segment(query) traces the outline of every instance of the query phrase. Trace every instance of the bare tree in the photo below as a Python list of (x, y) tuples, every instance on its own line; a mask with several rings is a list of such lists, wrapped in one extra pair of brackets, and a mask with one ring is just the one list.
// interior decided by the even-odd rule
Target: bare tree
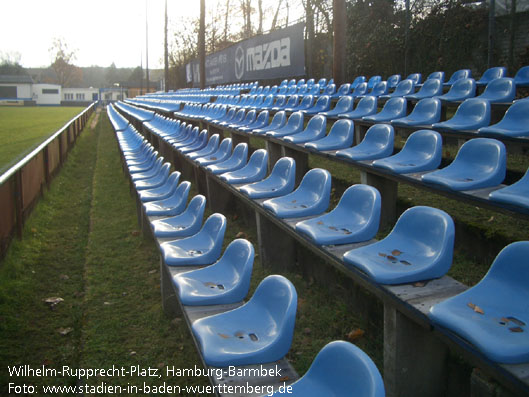
[(262, 0), (258, 0), (259, 19), (259, 22), (257, 32), (258, 34), (262, 34), (263, 32), (263, 27), (262, 29), (263, 23), (263, 7)]
[(282, 2), (282, 0), (279, 0), (274, 16), (274, 17), (272, 21), (271, 30), (275, 30), (276, 29), (277, 19), (278, 21), (278, 16)]
[(57, 75), (57, 83), (64, 87), (69, 87), (76, 84), (79, 84), (82, 77), (82, 70), (79, 68), (72, 64), (76, 57), (76, 50), (70, 50), (66, 42), (60, 38), (55, 38), (49, 50), (53, 60), (51, 67)]

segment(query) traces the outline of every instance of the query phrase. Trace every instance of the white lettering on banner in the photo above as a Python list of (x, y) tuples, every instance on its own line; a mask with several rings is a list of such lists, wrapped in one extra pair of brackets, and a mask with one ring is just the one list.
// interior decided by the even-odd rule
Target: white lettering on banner
[(288, 37), (274, 41), (253, 47), (247, 48), (246, 53), (246, 71), (256, 71), (281, 67), (290, 66), (290, 38)]

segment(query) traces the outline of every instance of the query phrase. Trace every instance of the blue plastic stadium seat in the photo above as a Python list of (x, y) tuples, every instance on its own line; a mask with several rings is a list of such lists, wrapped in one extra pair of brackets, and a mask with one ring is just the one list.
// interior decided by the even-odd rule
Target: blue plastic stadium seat
[(401, 75), (399, 74), (395, 74), (390, 76), (389, 76), (387, 80), (388, 88), (391, 89), (395, 89), (401, 80)]
[(476, 85), (479, 86), (485, 86), (489, 84), (494, 79), (507, 77), (507, 71), (505, 67), (493, 67), (486, 70), (478, 81), (476, 81)]
[(277, 138), (298, 133), (303, 130), (303, 126), (304, 116), (302, 112), (295, 112), (290, 115), (287, 122), (283, 127), (265, 132), (265, 135), (270, 136)]
[(227, 172), (235, 171), (245, 166), (247, 162), (248, 156), (248, 143), (239, 143), (234, 149), (230, 157), (220, 162), (208, 165), (206, 168), (209, 171), (214, 174), (221, 174)]
[(340, 114), (339, 117), (344, 118), (353, 119), (375, 114), (377, 111), (377, 97), (373, 96), (366, 96), (361, 98), (357, 105), (355, 109), (350, 112)]
[(435, 208), (423, 206), (418, 206), (407, 209), (399, 218), (396, 224), (388, 236), (376, 243), (351, 250), (345, 253), (343, 257), (345, 265), (360, 269), (376, 282), (382, 284), (396, 284), (409, 283), (441, 277), (447, 273), (452, 263), (455, 229), (452, 218), (445, 212)]
[(392, 156), (374, 161), (372, 165), (375, 167), (385, 169), (400, 174), (411, 173), (434, 170), (440, 165), (442, 157), (442, 138), (440, 134), (432, 130), (419, 130), (410, 135), (401, 151)]
[(276, 113), (275, 114), (270, 123), (270, 124), (265, 127), (260, 128), (249, 131), (253, 134), (258, 135), (262, 135), (269, 131), (275, 130), (281, 128), (286, 124), (287, 120), (286, 112), (284, 111), (280, 111)]
[(471, 70), (469, 69), (462, 69), (453, 73), (448, 81), (444, 83), (444, 86), (451, 86), (455, 84), (458, 80), (471, 78)]
[(441, 101), (437, 98), (425, 98), (418, 101), (412, 111), (408, 116), (391, 120), (391, 124), (395, 126), (406, 127), (424, 125), (430, 125), (439, 122), (441, 115)]
[(199, 133), (199, 129), (198, 127), (194, 127), (187, 136), (186, 138), (178, 142), (173, 142), (172, 144), (173, 148), (177, 149), (181, 147), (187, 146), (192, 144), (198, 139)]
[(407, 100), (402, 97), (394, 97), (387, 100), (384, 105), (382, 109), (379, 113), (372, 115), (362, 117), (362, 120), (372, 122), (385, 122), (400, 118), (406, 116), (407, 112)]
[(269, 176), (261, 181), (242, 186), (239, 190), (250, 198), (255, 199), (271, 198), (285, 195), (289, 193), (294, 189), (295, 183), (295, 162), (292, 158), (286, 157), (282, 157), (275, 164)]
[(248, 162), (244, 167), (237, 170), (224, 173), (220, 176), (220, 178), (230, 184), (235, 184), (250, 183), (262, 180), (266, 175), (267, 171), (268, 153), (265, 149), (258, 149), (252, 154)]
[(326, 125), (327, 121), (325, 116), (321, 115), (316, 115), (311, 118), (308, 122), (305, 128), (302, 132), (282, 138), (287, 142), (299, 144), (308, 142), (316, 140), (323, 138), (326, 134)]
[(440, 185), (449, 189), (458, 191), (484, 188), (498, 185), (502, 183), (505, 178), (506, 172), (506, 150), (503, 143), (494, 139), (486, 138), (475, 138), (464, 143), (459, 150), (453, 162), (445, 168), (426, 174), (421, 177), (423, 182)]
[(333, 83), (329, 83), (323, 91), (322, 95), (331, 96), (335, 94), (336, 92), (336, 85)]
[(253, 122), (245, 126), (238, 127), (237, 129), (242, 132), (250, 132), (255, 129), (267, 127), (269, 120), (269, 112), (268, 110), (264, 110), (260, 112), (259, 113), (256, 118)]
[(248, 293), (253, 266), (254, 258), (254, 247), (249, 241), (242, 239), (236, 239), (229, 244), (221, 258), (211, 266), (191, 271), (178, 274), (173, 277), (173, 281), (177, 287), (180, 300), (183, 305), (195, 306), (200, 305), (215, 305), (236, 303), (242, 301)]
[(445, 78), (445, 72), (443, 71), (437, 71), (430, 73), (424, 83), (425, 85), (427, 81), (433, 79), (437, 79), (441, 81), (441, 83), (443, 83)]
[(293, 94), (294, 95), (290, 95), (286, 101), (283, 106), (275, 106), (270, 110), (275, 111), (286, 110), (286, 109), (295, 107), (298, 103), (298, 100), (301, 98), (297, 95)]
[(307, 236), (318, 245), (333, 245), (354, 243), (369, 240), (375, 237), (379, 227), (381, 206), (381, 199), (380, 194), (376, 188), (366, 185), (357, 184), (350, 187), (345, 191), (336, 207), (328, 213), (305, 221), (298, 222), (295, 227), (298, 232)]
[(405, 78), (411, 80), (415, 83), (415, 85), (421, 84), (422, 78), (422, 74), (420, 73), (411, 73)]
[[(159, 173), (161, 169), (164, 164), (163, 162), (164, 158), (162, 157), (154, 157), (156, 158), (152, 163), (151, 161), (151, 166), (141, 168), (137, 166), (130, 168), (134, 168), (134, 171), (130, 171), (129, 167), (129, 172), (131, 173), (130, 177), (133, 182), (137, 181), (151, 178), (155, 176)], [(166, 167), (170, 167), (170, 163), (166, 163)]]
[(206, 201), (205, 197), (201, 195), (197, 195), (192, 198), (184, 211), (178, 215), (162, 219), (155, 220), (151, 222), (154, 234), (156, 238), (173, 238), (188, 237), (194, 235), (199, 232), (202, 224)]
[(344, 83), (338, 88), (337, 92), (332, 95), (331, 94), (331, 98), (339, 98), (343, 96), (348, 95), (351, 91), (351, 84), (349, 83)]
[(207, 144), (208, 142), (208, 133), (206, 129), (202, 130), (199, 135), (195, 141), (191, 144), (187, 146), (179, 147), (181, 148), (177, 149), (180, 153), (184, 154), (195, 151), (203, 149)]
[(517, 87), (529, 87), (529, 66), (522, 66), (517, 72), (514, 77), (514, 80)]
[(485, 99), (471, 98), (460, 104), (452, 118), (446, 121), (433, 124), (432, 128), (440, 130), (450, 131), (473, 130), (477, 130), (482, 127), (490, 125), (491, 113), (491, 107), (489, 101)]
[[(282, 109), (288, 112), (292, 112), (295, 111), (300, 104), (303, 98), (302, 96), (295, 94), (297, 95), (292, 95), (288, 100), (286, 104)], [(308, 98), (311, 102), (312, 104), (312, 98)]]
[(327, 79), (325, 78), (320, 78), (317, 84), (319, 84), (319, 85), (321, 88), (325, 88), (327, 84)]
[(357, 76), (353, 81), (351, 84), (351, 89), (353, 89), (353, 90), (360, 84), (365, 83), (367, 84), (365, 76)]
[(166, 264), (170, 266), (185, 266), (208, 265), (214, 263), (219, 257), (221, 252), (226, 226), (226, 219), (223, 214), (215, 213), (208, 218), (198, 233), (189, 237), (178, 240), (165, 242), (160, 245), (161, 253)]
[(194, 159), (212, 154), (213, 153), (218, 149), (219, 143), (219, 138), (220, 140), (219, 134), (215, 134), (210, 137), (210, 138), (207, 145), (202, 149), (197, 151), (187, 153), (186, 156), (191, 159)]
[(291, 393), (274, 393), (274, 397), (286, 396), (301, 397), (342, 396), (367, 397), (385, 397), (385, 390), (383, 380), (376, 366), (369, 356), (360, 349), (351, 343), (343, 341), (333, 341), (325, 346), (318, 354), (307, 372), (301, 379), (291, 385)]
[(400, 81), (397, 86), (393, 92), (385, 95), (381, 95), (380, 97), (381, 99), (385, 99), (399, 97), (404, 97), (402, 96), (413, 94), (415, 91), (415, 84), (413, 80), (409, 79), (405, 79), (405, 80)]
[(529, 99), (523, 99), (515, 102), (509, 107), (501, 121), (493, 125), (482, 127), (478, 130), (478, 134), (495, 135), (501, 136), (520, 137), (529, 136)]
[(527, 324), (529, 320), (527, 309), (527, 302), (529, 298), (529, 291), (527, 287), (529, 280), (529, 241), (520, 241), (508, 245), (498, 254), (484, 278), (476, 285), (459, 294), (433, 306), (430, 310), (429, 316), (432, 322), (442, 329), (455, 333), (460, 338), (466, 341), (491, 361), (508, 364), (520, 364), (529, 362), (529, 342)]
[(361, 97), (366, 95), (368, 91), (367, 88), (367, 84), (368, 83), (364, 82), (359, 84), (353, 89), (353, 92), (349, 95), (353, 98)]
[(232, 149), (232, 138), (225, 138), (220, 144), (216, 151), (208, 155), (194, 159), (199, 165), (205, 166), (221, 162), (225, 160), (230, 156)]
[(377, 83), (376, 83), (374, 87), (365, 95), (368, 96), (372, 96), (377, 97), (388, 94), (388, 88), (387, 83), (386, 81), (382, 81)]
[(340, 114), (349, 112), (353, 110), (354, 102), (353, 98), (350, 96), (342, 96), (337, 102), (334, 108), (328, 111), (324, 112), (320, 112), (319, 114), (328, 117), (332, 117), (336, 116)]
[(187, 181), (182, 181), (170, 196), (165, 199), (147, 202), (143, 204), (146, 216), (173, 216), (179, 214), (184, 211), (186, 205), (191, 184)]
[(282, 110), (285, 107), (287, 103), (287, 96), (285, 95), (277, 95), (275, 98), (275, 102), (270, 106), (267, 107), (267, 110), (278, 111)]
[(271, 212), (276, 216), (280, 218), (286, 218), (301, 217), (322, 214), (328, 207), (330, 202), (331, 180), (331, 174), (325, 169), (315, 168), (308, 171), (304, 176), (298, 188), (294, 191), (284, 196), (268, 199), (263, 203), (263, 207)]
[(275, 361), (283, 358), (290, 348), (293, 337), (297, 304), (297, 296), (295, 288), (292, 283), (282, 276), (274, 275), (267, 277), (260, 283), (251, 299), (244, 305), (233, 310), (203, 318), (196, 321), (192, 324), (192, 330), (196, 337), (202, 352), (202, 357), (207, 365), (221, 367), (266, 363)]
[(334, 123), (329, 132), (328, 135), (318, 140), (310, 142), (304, 144), (304, 147), (315, 150), (322, 151), (326, 151), (342, 149), (349, 147), (352, 145), (354, 138), (354, 124), (352, 120), (340, 119)]
[(327, 95), (321, 95), (317, 100), (312, 107), (311, 107), (302, 111), (308, 115), (312, 115), (328, 111), (330, 110), (331, 102), (331, 97)]
[(354, 161), (369, 160), (374, 160), (391, 156), (394, 149), (394, 128), (390, 125), (381, 123), (373, 125), (368, 129), (362, 142), (356, 145), (346, 149), (339, 150), (336, 152), (336, 156)]
[[(371, 77), (370, 78), (367, 82), (368, 86), (368, 89), (373, 89), (378, 83), (382, 82), (382, 80), (381, 76), (377, 75)], [(387, 84), (386, 82), (386, 86), (387, 88)]]
[(426, 98), (429, 98), (442, 95), (443, 93), (443, 84), (441, 80), (437, 79), (427, 79), (421, 87), (418, 92), (411, 94), (405, 95), (406, 99), (414, 100), (418, 100)]
[(491, 81), (486, 87), (483, 93), (476, 97), (482, 99), (487, 99), (491, 103), (507, 103), (511, 102), (515, 99), (516, 91), (516, 87), (514, 81), (514, 79), (505, 77), (506, 78), (498, 78)]
[(476, 91), (476, 87), (475, 80), (471, 78), (463, 78), (458, 80), (454, 83), (446, 94), (438, 96), (436, 97), (443, 101), (463, 101), (469, 98), (475, 97)]
[(522, 207), (529, 209), (529, 169), (520, 180), (513, 184), (503, 188), (494, 191), (489, 194), (489, 200)]
[(170, 168), (171, 167), (170, 163), (165, 163), (161, 168), (157, 174), (149, 178), (136, 181), (134, 183), (135, 188), (138, 192), (142, 190), (153, 189), (164, 185), (167, 180), (169, 176)]

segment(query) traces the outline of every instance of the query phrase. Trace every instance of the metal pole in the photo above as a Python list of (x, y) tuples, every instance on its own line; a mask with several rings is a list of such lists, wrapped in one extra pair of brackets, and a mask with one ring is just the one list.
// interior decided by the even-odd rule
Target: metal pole
[(346, 11), (345, 0), (333, 0), (333, 77), (336, 85), (339, 86), (345, 82), (345, 48), (346, 26)]
[(199, 35), (198, 39), (199, 61), (200, 86), (201, 90), (205, 88), (205, 0), (200, 0), (200, 14)]
[(168, 40), (167, 36), (168, 26), (167, 0), (165, 0), (165, 18), (164, 39), (164, 77), (165, 81), (164, 86), (164, 91), (168, 93), (169, 66), (168, 63)]
[(488, 43), (488, 59), (487, 63), (489, 68), (493, 67), (493, 62), (494, 64), (493, 57), (494, 46), (495, 14), (495, 0), (490, 0), (489, 10)]
[(405, 17), (405, 44), (404, 65), (404, 74), (406, 77), (409, 73), (408, 68), (409, 70), (409, 37), (410, 19), (411, 21), (410, 14), (410, 1), (406, 0), (405, 3), (406, 12)]
[(145, 14), (146, 18), (146, 93), (150, 92), (149, 91), (150, 82), (149, 81), (149, 76), (148, 57), (148, 28), (147, 9), (147, 0), (146, 2), (146, 10)]

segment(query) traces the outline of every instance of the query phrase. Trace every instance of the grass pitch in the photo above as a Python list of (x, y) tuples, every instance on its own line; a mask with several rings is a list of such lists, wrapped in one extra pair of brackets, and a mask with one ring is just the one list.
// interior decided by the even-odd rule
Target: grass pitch
[(0, 107), (0, 174), (4, 172), (39, 144), (62, 127), (75, 116), (81, 112), (84, 108), (80, 107)]

